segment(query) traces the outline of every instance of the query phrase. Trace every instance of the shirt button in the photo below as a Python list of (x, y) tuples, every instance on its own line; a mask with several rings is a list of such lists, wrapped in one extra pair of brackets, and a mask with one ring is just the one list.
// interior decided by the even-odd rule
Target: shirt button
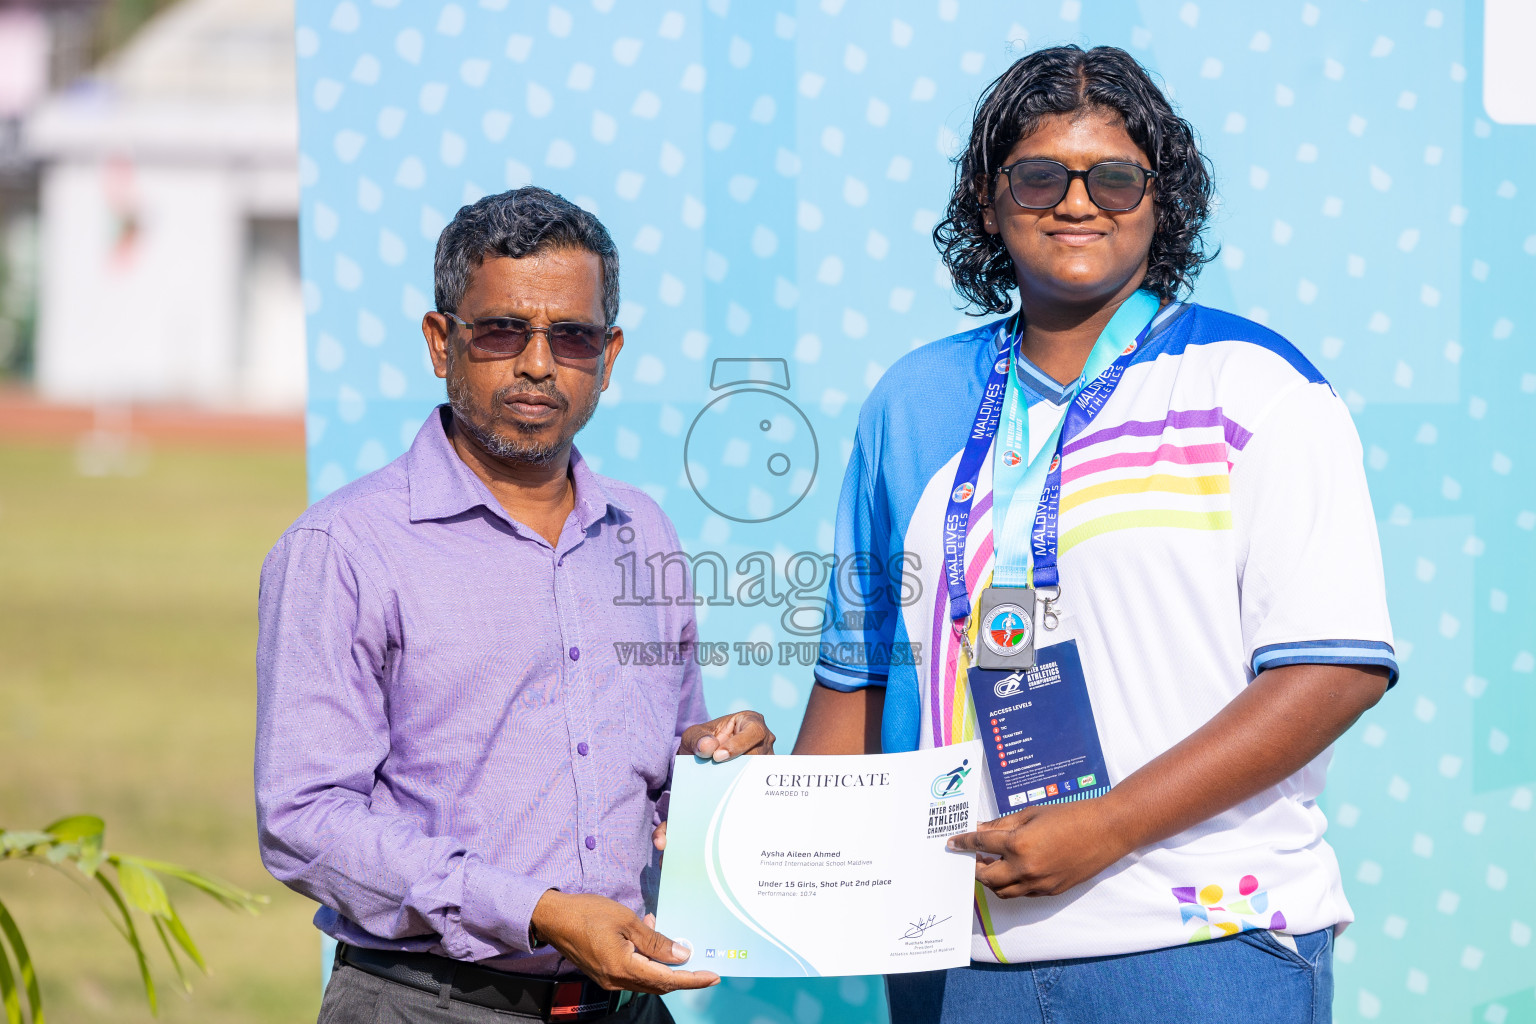
[(589, 752), (589, 746), (587, 742), (583, 741), (578, 743), (577, 747), (577, 751), (580, 756), (587, 756)]
[(588, 850), (595, 850), (596, 844), (596, 839), (592, 836), (587, 836), (585, 840), (585, 845)]
[(579, 648), (573, 645), (569, 650), (569, 656), (572, 661), (579, 660), (580, 654)]

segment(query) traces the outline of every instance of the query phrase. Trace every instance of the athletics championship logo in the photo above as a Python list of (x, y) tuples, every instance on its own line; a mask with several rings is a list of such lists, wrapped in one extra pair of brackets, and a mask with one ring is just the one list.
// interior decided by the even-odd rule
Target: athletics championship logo
[(1019, 693), (1023, 689), (1024, 671), (1016, 671), (999, 679), (994, 685), (994, 692), (997, 697), (1006, 699)]
[(1003, 373), (1007, 372), (1009, 365), (1009, 359), (1005, 356), (997, 361), (994, 367), (995, 372), (999, 373)]
[(936, 777), (931, 784), (931, 794), (934, 799), (947, 799), (962, 795), (964, 781), (971, 771), (968, 765), (968, 759), (964, 759), (960, 766)]
[(952, 499), (956, 501), (961, 502), (970, 500), (974, 492), (974, 486), (970, 483), (963, 483), (952, 492)]
[(1057, 471), (1060, 465), (1060, 454), (1054, 455), (1048, 471), (1049, 472), (1053, 473)]
[(1004, 451), (1002, 455), (1002, 460), (1004, 465), (1011, 468), (1015, 467), (1021, 463), (1022, 459), (1019, 453), (1010, 449)]
[(1032, 635), (1032, 624), (1029, 617), (1018, 604), (1004, 603), (993, 608), (981, 628), (981, 639), (994, 654), (1005, 657), (1013, 656), (1026, 648)]

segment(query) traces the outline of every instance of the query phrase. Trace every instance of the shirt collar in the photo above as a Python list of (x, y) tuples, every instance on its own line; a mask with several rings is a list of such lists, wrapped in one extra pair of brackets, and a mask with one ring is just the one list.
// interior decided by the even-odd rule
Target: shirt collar
[[(433, 410), (419, 431), (408, 453), (407, 466), (410, 494), (410, 517), (413, 522), (450, 518), (477, 507), (483, 507), (517, 527), (485, 485), (460, 458), (447, 433), (452, 410), (445, 403)], [(607, 516), (610, 507), (628, 516), (633, 514), (631, 507), (615, 498), (599, 476), (593, 472), (574, 445), (570, 454), (570, 472), (575, 494), (574, 512), (577, 524), (584, 531)]]
[(1024, 324), (1022, 309), (989, 326), (994, 332), (994, 347), (998, 356), (1009, 349), (1010, 341), (1012, 345), (1013, 368), (1016, 381), (1037, 398), (1059, 406), (1067, 401), (1076, 382), (1061, 384), (1042, 371), (1022, 353), (1021, 346)]
[(570, 470), (575, 492), (575, 510), (578, 522), (584, 530), (607, 516), (610, 508), (628, 517), (633, 517), (633, 508), (615, 497), (599, 475), (592, 470), (577, 448), (573, 444), (570, 455)]

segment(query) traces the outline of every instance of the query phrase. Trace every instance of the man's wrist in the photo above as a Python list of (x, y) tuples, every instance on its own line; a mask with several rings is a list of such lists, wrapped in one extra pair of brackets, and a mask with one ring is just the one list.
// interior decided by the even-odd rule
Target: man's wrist
[(546, 911), (553, 910), (550, 906), (551, 898), (559, 896), (559, 890), (551, 888), (544, 892), (536, 903), (528, 923), (528, 936), (530, 950), (537, 950), (547, 947), (551, 944), (548, 938), (539, 928), (537, 922), (542, 908)]

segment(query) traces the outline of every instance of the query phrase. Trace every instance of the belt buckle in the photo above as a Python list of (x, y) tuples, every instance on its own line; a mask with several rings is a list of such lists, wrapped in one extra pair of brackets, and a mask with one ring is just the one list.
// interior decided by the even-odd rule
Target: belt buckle
[(620, 998), (631, 993), (611, 992), (588, 980), (556, 982), (549, 1014), (550, 1021), (582, 1021), (608, 1016), (627, 1001)]

